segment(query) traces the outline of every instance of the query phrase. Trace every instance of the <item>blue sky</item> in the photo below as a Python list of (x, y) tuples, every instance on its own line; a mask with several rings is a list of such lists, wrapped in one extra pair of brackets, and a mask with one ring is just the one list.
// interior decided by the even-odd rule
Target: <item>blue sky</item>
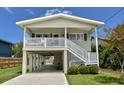
[[(87, 18), (100, 21), (104, 21), (103, 22), (116, 12), (121, 8), (117, 7), (119, 8), (98, 8), (90, 8), (86, 7), (78, 8), (70, 8), (72, 7), (65, 8), (67, 7), (62, 8), (58, 8), (54, 7), (50, 8), (37, 7), (31, 8), (16, 8), (4, 7), (6, 8), (1, 7), (0, 10), (0, 38), (11, 42), (14, 43), (18, 42), (23, 40), (23, 30), (18, 27), (17, 27), (15, 23), (22, 20), (29, 19), (42, 16), (51, 14), (56, 12), (60, 12), (65, 11), (63, 12), (69, 13), (76, 16)], [(124, 10), (123, 10), (104, 24), (106, 25), (105, 26), (110, 28), (114, 27), (118, 24), (124, 22)], [(103, 28), (102, 28), (100, 29), (99, 30), (99, 34), (103, 34)]]

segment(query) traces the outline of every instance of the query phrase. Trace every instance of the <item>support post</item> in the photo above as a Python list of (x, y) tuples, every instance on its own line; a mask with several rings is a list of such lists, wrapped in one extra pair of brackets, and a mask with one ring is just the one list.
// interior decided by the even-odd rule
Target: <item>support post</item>
[(36, 52), (36, 71), (38, 68), (38, 54)]
[(38, 69), (40, 69), (40, 56), (38, 52)]
[(67, 50), (64, 50), (63, 56), (64, 58), (63, 67), (65, 75), (67, 72), (68, 63), (67, 60)]
[(67, 48), (67, 28), (65, 26), (65, 48)]
[(33, 63), (33, 69), (35, 72), (36, 68), (36, 54), (34, 52), (33, 58), (34, 56)]
[(96, 45), (96, 50), (97, 62), (97, 66), (99, 66), (99, 57), (98, 44), (98, 35), (96, 27), (95, 26), (95, 31), (96, 37), (95, 35)]
[(39, 54), (39, 64), (41, 70), (41, 54)]
[(46, 49), (47, 43), (47, 41), (45, 37), (45, 42), (44, 46)]
[(89, 62), (90, 64), (90, 52), (88, 52), (87, 56), (88, 54), (87, 58), (88, 58), (86, 63), (84, 64), (87, 66)]
[(29, 72), (32, 72), (32, 61), (33, 63), (32, 53), (30, 53), (29, 56)]
[(25, 50), (23, 50), (23, 59), (22, 68), (22, 72), (24, 75), (27, 71), (27, 54)]
[(25, 44), (26, 36), (26, 27), (24, 27), (24, 33), (23, 44), (24, 49), (25, 48)]

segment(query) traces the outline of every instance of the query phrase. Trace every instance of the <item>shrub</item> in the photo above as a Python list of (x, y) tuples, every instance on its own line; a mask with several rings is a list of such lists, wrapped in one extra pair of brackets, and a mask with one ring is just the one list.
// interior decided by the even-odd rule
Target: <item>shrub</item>
[(119, 82), (120, 84), (124, 84), (124, 75), (123, 73), (120, 77)]
[(71, 75), (78, 74), (78, 67), (76, 66), (71, 66), (70, 68), (69, 66), (68, 73), (69, 74), (73, 74)]
[(82, 74), (89, 74), (89, 67), (87, 66), (81, 65), (83, 66), (79, 66), (79, 73)]
[(88, 66), (89, 70), (89, 73), (92, 74), (98, 74), (98, 70), (99, 70), (98, 66), (94, 65), (90, 65), (92, 66)]

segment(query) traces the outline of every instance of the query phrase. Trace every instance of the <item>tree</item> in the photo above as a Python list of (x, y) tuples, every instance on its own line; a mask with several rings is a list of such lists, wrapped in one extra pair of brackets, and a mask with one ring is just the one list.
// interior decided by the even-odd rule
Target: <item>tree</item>
[(16, 57), (20, 57), (18, 58), (22, 57), (22, 54), (23, 42), (17, 42), (16, 44), (12, 46), (12, 51), (15, 56)]
[(106, 28), (105, 31), (107, 33), (106, 37), (106, 41), (108, 42), (109, 47), (113, 49), (116, 53), (116, 55), (118, 55), (121, 57), (121, 61), (118, 61), (121, 67), (121, 72), (124, 73), (124, 24), (118, 24), (120, 25), (116, 25), (118, 26), (112, 29), (110, 29)]

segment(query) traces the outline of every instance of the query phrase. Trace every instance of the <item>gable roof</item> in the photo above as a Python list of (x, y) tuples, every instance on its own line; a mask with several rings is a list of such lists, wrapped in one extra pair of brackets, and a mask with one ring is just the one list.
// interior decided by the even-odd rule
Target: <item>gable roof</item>
[(56, 14), (42, 17), (35, 18), (27, 20), (16, 22), (17, 25), (23, 28), (25, 27), (23, 26), (30, 24), (35, 23), (39, 21), (45, 21), (50, 19), (59, 18), (64, 18), (77, 21), (89, 24), (99, 27), (100, 27), (105, 24), (104, 23), (104, 22), (97, 21), (89, 19), (84, 18), (71, 15), (59, 13), (60, 14)]

